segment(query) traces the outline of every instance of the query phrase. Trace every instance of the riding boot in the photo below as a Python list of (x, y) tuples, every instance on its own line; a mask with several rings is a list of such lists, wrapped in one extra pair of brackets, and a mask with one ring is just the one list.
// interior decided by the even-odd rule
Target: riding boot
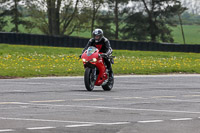
[(104, 59), (107, 66), (108, 71), (109, 75), (110, 78), (114, 77), (113, 76), (112, 66), (110, 61), (109, 60), (105, 58), (106, 59)]
[(107, 69), (110, 71), (108, 71), (109, 73), (109, 79), (111, 80), (113, 77), (113, 72), (111, 67)]
[(113, 72), (111, 67), (107, 70), (109, 70), (109, 74), (110, 76)]

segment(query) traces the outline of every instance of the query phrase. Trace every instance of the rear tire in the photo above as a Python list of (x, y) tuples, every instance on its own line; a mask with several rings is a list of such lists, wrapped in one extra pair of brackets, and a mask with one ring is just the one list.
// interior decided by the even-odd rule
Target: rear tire
[(106, 85), (103, 85), (102, 87), (104, 91), (111, 91), (113, 87), (114, 83), (114, 74), (112, 72), (112, 75), (109, 75), (109, 80)]
[(93, 75), (92, 70), (91, 68), (86, 68), (85, 71), (84, 80), (86, 89), (88, 90), (86, 91), (92, 91), (94, 88), (95, 81), (94, 80), (94, 75), (93, 77), (94, 73)]

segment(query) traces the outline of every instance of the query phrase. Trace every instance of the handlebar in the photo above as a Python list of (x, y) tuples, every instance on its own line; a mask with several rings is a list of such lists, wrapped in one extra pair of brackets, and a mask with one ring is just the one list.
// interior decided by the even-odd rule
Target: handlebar
[(108, 58), (108, 55), (104, 53), (100, 54), (99, 55), (99, 56), (104, 58)]
[(115, 56), (104, 54), (106, 53), (101, 53), (103, 54), (99, 54), (100, 57), (113, 59), (114, 57), (115, 59)]

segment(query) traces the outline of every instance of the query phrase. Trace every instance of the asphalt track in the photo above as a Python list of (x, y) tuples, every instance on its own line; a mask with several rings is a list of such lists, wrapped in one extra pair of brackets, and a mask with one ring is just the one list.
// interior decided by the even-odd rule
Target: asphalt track
[(113, 90), (109, 92), (104, 92), (100, 87), (96, 87), (93, 92), (86, 92), (83, 81), (83, 77), (59, 77), (39, 78), (17, 79), (0, 79), (0, 132), (23, 133), (200, 133), (200, 75), (171, 75), (147, 76), (119, 76), (115, 77), (115, 82)]

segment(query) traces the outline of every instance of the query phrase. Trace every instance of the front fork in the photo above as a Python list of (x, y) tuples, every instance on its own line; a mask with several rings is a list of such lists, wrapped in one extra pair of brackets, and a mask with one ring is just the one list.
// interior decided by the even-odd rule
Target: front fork
[(95, 82), (96, 82), (97, 79), (96, 70), (98, 68), (94, 67), (96, 68), (92, 69), (92, 77)]

